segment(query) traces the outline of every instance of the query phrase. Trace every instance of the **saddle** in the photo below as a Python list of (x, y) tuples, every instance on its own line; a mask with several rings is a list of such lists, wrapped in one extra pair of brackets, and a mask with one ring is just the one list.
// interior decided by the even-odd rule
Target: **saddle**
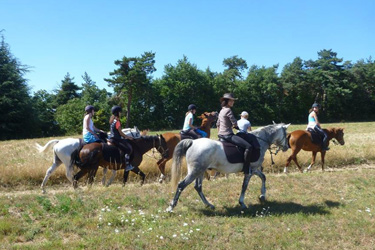
[[(222, 143), (226, 157), (228, 161), (229, 162), (233, 164), (238, 163), (244, 163), (244, 148), (238, 147), (238, 146), (234, 144), (221, 139), (219, 141)], [(251, 155), (251, 162), (257, 162), (260, 156), (260, 147), (254, 147), (254, 145), (253, 144), (253, 149)]]
[[(180, 134), (181, 140), (188, 139), (193, 139), (194, 141), (194, 138), (184, 131), (182, 130), (181, 129)], [(202, 137), (198, 135), (198, 139)]]
[(310, 132), (312, 141), (312, 143), (319, 145), (321, 145), (323, 141), (323, 136), (319, 133), (314, 130), (315, 129), (310, 128), (309, 127), (307, 131)]

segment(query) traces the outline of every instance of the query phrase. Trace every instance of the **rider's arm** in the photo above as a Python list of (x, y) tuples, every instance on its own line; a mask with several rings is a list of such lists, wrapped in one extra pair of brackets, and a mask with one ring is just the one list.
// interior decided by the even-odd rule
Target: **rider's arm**
[(320, 126), (320, 124), (317, 116), (315, 112), (311, 115), (315, 118), (315, 120), (317, 125)]
[(194, 125), (192, 124), (193, 118), (190, 118), (189, 121), (189, 126), (191, 129), (195, 129)]

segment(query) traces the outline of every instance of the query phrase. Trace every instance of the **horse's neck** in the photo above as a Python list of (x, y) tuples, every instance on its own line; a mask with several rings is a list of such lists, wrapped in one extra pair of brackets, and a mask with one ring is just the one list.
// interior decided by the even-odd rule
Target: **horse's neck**
[(336, 134), (335, 133), (332, 129), (322, 129), (327, 133), (328, 141), (329, 141), (334, 138), (335, 138)]
[(207, 133), (207, 136), (209, 139), (210, 135), (210, 125), (207, 119), (203, 119), (201, 124), (201, 128), (203, 131)]

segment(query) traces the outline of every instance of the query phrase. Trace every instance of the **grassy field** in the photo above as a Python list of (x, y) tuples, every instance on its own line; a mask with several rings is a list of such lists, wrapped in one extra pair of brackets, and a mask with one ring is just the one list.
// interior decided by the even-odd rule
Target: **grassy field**
[[(289, 175), (281, 173), (286, 159), (290, 152), (280, 153), (274, 158), (275, 165), (271, 166), (268, 154), (264, 166), (267, 177), (267, 204), (260, 204), (257, 199), (260, 192), (260, 180), (256, 177), (252, 177), (245, 201), (251, 208), (241, 212), (238, 202), (242, 181), (242, 174), (203, 182), (203, 189), (207, 199), (217, 207), (213, 211), (204, 206), (192, 185), (182, 193), (180, 201), (172, 214), (164, 212), (173, 196), (173, 192), (168, 184), (160, 184), (155, 181), (159, 173), (156, 167), (156, 159), (145, 155), (141, 168), (147, 175), (147, 184), (140, 186), (138, 178), (132, 175), (130, 185), (123, 188), (118, 180), (112, 186), (105, 188), (96, 181), (91, 188), (80, 182), (80, 189), (74, 190), (66, 179), (63, 165), (51, 178), (47, 185), (47, 194), (42, 195), (39, 187), (46, 171), (52, 162), (52, 153), (40, 154), (32, 147), (35, 142), (43, 144), (54, 138), (48, 138), (0, 142), (0, 249), (7, 249), (330, 249), (374, 249), (375, 241), (375, 198), (375, 174), (374, 155), (375, 123), (348, 123), (344, 124), (328, 124), (324, 127), (344, 127), (346, 144), (342, 146), (332, 146), (326, 157), (326, 173), (320, 170), (319, 161), (311, 173), (301, 174), (296, 171), (295, 164), (291, 166)], [(301, 152), (299, 159), (303, 166), (307, 167), (311, 157), (309, 152)], [(287, 130), (304, 129), (304, 125), (293, 125)], [(213, 138), (217, 137), (214, 129)]]

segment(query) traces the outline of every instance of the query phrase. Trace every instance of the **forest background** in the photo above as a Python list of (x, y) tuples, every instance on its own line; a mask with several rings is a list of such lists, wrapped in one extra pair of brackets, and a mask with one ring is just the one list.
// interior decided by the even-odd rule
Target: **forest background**
[[(298, 57), (284, 66), (279, 74), (277, 64), (270, 67), (250, 65), (238, 55), (223, 59), (224, 72), (212, 72), (209, 67), (204, 70), (200, 69), (184, 55), (175, 65), (169, 64), (164, 66), (163, 76), (153, 79), (155, 69), (155, 52), (145, 52), (141, 55), (133, 57), (119, 55), (119, 59), (114, 58), (114, 68), (105, 79), (92, 79), (87, 72), (82, 72), (82, 79), (75, 79), (67, 72), (59, 87), (51, 92), (41, 90), (31, 93), (25, 76), (32, 66), (22, 64), (11, 51), (2, 34), (0, 49), (0, 140), (17, 139), (65, 135), (75, 135), (81, 133), (84, 107), (89, 104), (94, 105), (96, 111), (94, 119), (95, 126), (106, 131), (109, 127), (108, 120), (110, 116), (110, 110), (113, 105), (120, 105), (124, 108), (123, 124), (127, 127), (136, 126), (140, 129), (163, 130), (181, 129), (188, 104), (195, 103), (198, 108), (198, 115), (205, 111), (220, 111), (219, 99), (224, 93), (231, 92), (238, 98), (233, 109), (234, 113), (239, 116), (241, 111), (246, 110), (249, 114), (251, 123), (257, 126), (269, 124), (273, 121), (298, 124), (305, 123), (312, 103), (317, 102), (322, 105), (322, 112), (319, 117), (322, 122), (374, 121), (375, 117), (375, 62), (371, 57), (353, 62), (342, 59), (331, 49), (323, 49), (317, 52), (317, 59), (304, 60)], [(97, 80), (107, 82), (109, 87), (113, 88), (113, 94), (104, 88), (100, 89), (96, 84)]]

